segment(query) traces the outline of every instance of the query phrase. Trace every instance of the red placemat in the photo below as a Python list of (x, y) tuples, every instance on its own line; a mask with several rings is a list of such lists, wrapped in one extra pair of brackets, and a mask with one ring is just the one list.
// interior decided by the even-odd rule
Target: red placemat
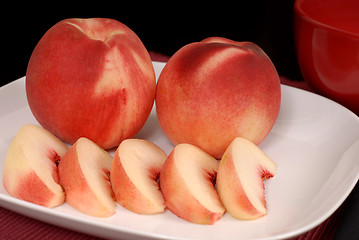
[[(59, 227), (35, 220), (0, 207), (0, 239), (12, 239), (16, 240), (29, 239), (49, 239), (53, 240), (74, 239), (84, 239), (88, 240), (95, 239), (102, 239), (91, 236)], [(339, 224), (345, 204), (344, 204), (324, 222), (317, 227), (302, 235), (293, 239), (300, 240), (328, 240), (332, 239)], [(315, 91), (305, 82), (293, 81), (282, 76), (280, 78), (282, 84), (291, 86), (313, 92)], [(169, 57), (156, 52), (150, 51), (150, 56), (153, 61), (160, 61), (164, 62), (168, 61)]]

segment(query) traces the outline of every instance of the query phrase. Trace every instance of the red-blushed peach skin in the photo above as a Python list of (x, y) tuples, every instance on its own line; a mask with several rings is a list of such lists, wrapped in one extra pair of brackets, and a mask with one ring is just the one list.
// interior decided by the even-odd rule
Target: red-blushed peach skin
[[(93, 208), (88, 208), (91, 206), (98, 205), (96, 198), (90, 188), (86, 180), (78, 163), (75, 159), (72, 163), (64, 164), (59, 164), (59, 171), (61, 178), (61, 184), (65, 190), (66, 194), (66, 202), (72, 206), (76, 206), (77, 209), (83, 212), (87, 212), (90, 211), (90, 214), (95, 215), (96, 212), (92, 213)], [(74, 147), (70, 148), (65, 156), (68, 158), (77, 158), (76, 147), (74, 144)]]
[[(116, 172), (124, 172), (121, 174), (116, 174), (116, 179), (115, 181), (119, 183), (115, 189), (114, 187), (114, 193), (116, 197), (116, 201), (121, 205), (131, 211), (141, 214), (153, 214), (156, 212), (151, 211), (152, 204), (148, 200), (138, 189), (129, 178), (128, 175), (124, 174), (125, 170), (124, 170), (122, 165), (118, 163), (112, 167), (117, 169)], [(157, 169), (153, 171), (159, 173), (161, 169)], [(153, 178), (150, 175), (149, 178)], [(154, 181), (157, 179), (154, 177)], [(163, 211), (165, 207), (161, 210)]]
[[(232, 155), (228, 154), (225, 154), (222, 159), (222, 160), (227, 162), (227, 164), (221, 164), (221, 170), (226, 176), (226, 185), (223, 184), (223, 188), (217, 191), (222, 191), (222, 194), (228, 194), (232, 200), (234, 198), (234, 205), (241, 206), (241, 210), (246, 214), (252, 216), (255, 220), (255, 218), (259, 218), (265, 215), (265, 214), (258, 211), (253, 205), (250, 201), (245, 193), (241, 182), (237, 174), (235, 170), (234, 172), (235, 167), (233, 163)], [(264, 206), (266, 206), (266, 202), (264, 196), (264, 183), (260, 182), (262, 186), (263, 192), (262, 190), (261, 201)]]
[[(116, 196), (116, 201), (124, 207), (134, 212), (141, 214), (150, 214), (159, 213), (153, 211), (153, 205), (134, 184), (128, 176), (120, 161), (116, 159), (114, 159), (113, 162), (111, 178), (112, 182), (117, 182), (116, 187), (113, 187), (115, 196)], [(161, 167), (156, 169), (152, 169), (148, 176), (149, 179), (155, 181), (161, 170)], [(160, 212), (164, 211), (165, 206), (163, 201), (163, 207)], [(114, 158), (119, 158), (118, 157), (118, 154), (116, 153)]]
[[(124, 207), (134, 212), (139, 213), (143, 213), (147, 211), (148, 205), (145, 205), (146, 200), (129, 178), (126, 174), (116, 174), (115, 178), (113, 173), (111, 176), (113, 180), (119, 183), (116, 188), (113, 188), (115, 197), (117, 202)], [(116, 169), (116, 172), (125, 172), (122, 165), (119, 161), (115, 161), (111, 169)], [(128, 201), (129, 198), (132, 201)]]
[(226, 150), (220, 162), (217, 175), (216, 186), (221, 200), (228, 213), (235, 218), (243, 220), (251, 220), (260, 218), (267, 214), (267, 210), (265, 198), (263, 181), (274, 176), (276, 172), (277, 166), (263, 151), (248, 139), (237, 137), (231, 143)]
[(13, 197), (50, 208), (60, 205), (65, 201), (65, 192), (59, 184), (59, 180), (57, 164), (65, 154), (68, 148), (66, 145), (47, 130), (37, 125), (28, 124), (21, 127), (11, 142), (7, 151), (2, 168), (2, 183), (7, 192)]
[(201, 42), (204, 43), (223, 43), (236, 45), (240, 45), (243, 43), (239, 42), (229, 39), (221, 37), (209, 37), (207, 38), (202, 40)]
[[(174, 161), (167, 161), (164, 167), (172, 170), (169, 171), (165, 170), (161, 176), (162, 181), (166, 181), (166, 184), (161, 184), (161, 189), (164, 194), (165, 199), (166, 203), (166, 207), (172, 212), (184, 219), (190, 222), (201, 224), (213, 224), (217, 221), (222, 217), (223, 213), (213, 213), (204, 208), (202, 204), (198, 202), (198, 200), (194, 198), (192, 194), (188, 188), (183, 188), (178, 185), (186, 184), (182, 181), (177, 180), (181, 178), (177, 170), (176, 172), (171, 165), (175, 164)], [(204, 219), (204, 221), (198, 222), (198, 219)], [(183, 204), (176, 204), (180, 201)], [(172, 157), (171, 155), (168, 157)], [(177, 199), (180, 198), (180, 200)]]
[[(65, 199), (65, 195), (63, 194), (61, 199), (57, 198), (57, 203), (54, 204), (54, 199), (56, 196), (44, 183), (38, 176), (35, 171), (30, 171), (18, 179), (17, 178), (18, 183), (16, 189), (8, 189), (7, 186), (9, 186), (8, 179), (6, 176), (3, 178), (3, 184), (5, 188), (11, 195), (16, 197), (16, 198), (47, 207), (53, 207), (59, 205), (63, 203)], [(29, 191), (29, 189), (37, 189), (34, 191)]]
[[(85, 147), (86, 142), (91, 140), (80, 138), (67, 152), (58, 167), (61, 185), (65, 191), (66, 195), (66, 202), (70, 205), (84, 213), (92, 216), (101, 217), (108, 217), (115, 214), (116, 208), (114, 197), (108, 174), (110, 171), (111, 157), (102, 149), (93, 143), (87, 144), (90, 147), (80, 148), (79, 144)], [(88, 156), (94, 156), (94, 159), (90, 160)], [(89, 153), (84, 153), (88, 149)]]
[(125, 139), (119, 146), (116, 151), (112, 161), (110, 178), (115, 196), (118, 203), (129, 210), (139, 214), (155, 214), (163, 212), (165, 208), (165, 205), (158, 181), (158, 178), (163, 165), (168, 156), (156, 145), (146, 140), (140, 139)]
[[(199, 169), (196, 173), (204, 175), (200, 177), (208, 184), (208, 188), (211, 193), (209, 196), (213, 198), (218, 203), (217, 209), (218, 211), (214, 212), (206, 208), (194, 195), (190, 188), (190, 187), (183, 178), (186, 174), (180, 171), (187, 171), (184, 169), (179, 169), (175, 159), (176, 152), (172, 151), (168, 157), (161, 171), (160, 178), (160, 184), (162, 193), (165, 200), (166, 206), (168, 209), (179, 217), (193, 223), (202, 224), (213, 224), (221, 218), (225, 211), (223, 206), (219, 199), (219, 197), (214, 188), (213, 183), (213, 175), (217, 175), (215, 171), (207, 172), (203, 169)], [(188, 168), (196, 167), (189, 163)]]
[(33, 52), (29, 61), (26, 76), (26, 90), (28, 102), (33, 114), (40, 124), (66, 142), (73, 143), (80, 137), (87, 137), (106, 149), (117, 146), (122, 140), (133, 136), (141, 129), (148, 117), (154, 102), (156, 87), (155, 75), (149, 54), (136, 34), (123, 24), (114, 19), (66, 19), (56, 24), (46, 32), (37, 45)]
[(167, 136), (174, 144), (183, 143), (190, 143), (202, 149), (218, 159), (222, 157), (225, 150), (234, 138), (238, 136), (246, 137), (257, 144), (261, 143), (274, 125), (280, 109), (281, 94), (279, 77), (274, 66), (267, 55), (255, 44), (248, 42), (236, 42), (229, 40), (225, 42), (222, 37), (216, 40), (212, 38), (204, 42), (192, 43), (185, 46), (174, 54), (163, 69), (158, 81), (156, 97), (156, 110), (160, 125)]

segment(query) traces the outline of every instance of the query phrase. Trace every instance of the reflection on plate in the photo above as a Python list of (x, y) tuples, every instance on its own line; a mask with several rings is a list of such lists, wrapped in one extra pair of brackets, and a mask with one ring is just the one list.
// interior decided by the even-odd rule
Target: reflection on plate
[[(21, 126), (27, 123), (37, 123), (32, 115), (27, 103), (24, 85), (25, 77), (4, 86), (0, 90), (0, 172), (1, 176), (0, 191), (0, 205), (4, 207), (28, 216), (63, 227), (107, 238), (120, 238), (142, 239), (147, 238), (180, 239), (277, 239), (293, 237), (309, 230), (318, 225), (332, 214), (345, 199), (358, 181), (359, 173), (359, 118), (348, 110), (332, 101), (311, 93), (282, 85), (282, 102), (280, 114), (274, 127), (266, 139), (260, 146), (278, 165), (278, 171), (275, 177), (265, 182), (268, 211), (268, 215), (260, 219), (252, 221), (242, 221), (236, 220), (227, 214), (213, 226), (205, 226), (189, 223), (177, 217), (167, 210), (162, 214), (148, 216), (135, 214), (118, 205), (116, 215), (103, 219), (85, 215), (65, 204), (53, 209), (49, 209), (13, 198), (6, 192), (2, 184), (2, 168), (7, 149), (12, 139)], [(135, 137), (148, 139), (158, 145), (168, 154), (173, 147), (160, 128), (156, 116), (154, 108), (143, 130)], [(154, 62), (157, 77), (165, 64)]]

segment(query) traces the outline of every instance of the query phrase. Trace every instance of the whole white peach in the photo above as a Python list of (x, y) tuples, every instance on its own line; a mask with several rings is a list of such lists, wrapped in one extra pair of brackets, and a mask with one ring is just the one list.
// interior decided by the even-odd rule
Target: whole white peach
[(124, 24), (112, 19), (96, 18), (92, 19), (68, 19), (61, 21), (48, 30), (39, 42), (33, 52), (29, 61), (26, 76), (26, 90), (28, 102), (33, 114), (40, 124), (66, 142), (73, 143), (80, 137), (87, 137), (105, 149), (117, 146), (122, 140), (133, 136), (141, 129), (148, 117), (152, 108), (155, 96), (156, 84), (154, 70), (148, 52), (136, 34)]
[(156, 98), (156, 110), (160, 125), (167, 136), (174, 144), (185, 143), (190, 143), (202, 149), (218, 159), (222, 157), (225, 150), (235, 137), (245, 137), (256, 144), (261, 143), (270, 131), (276, 120), (280, 109), (281, 93), (280, 81), (275, 67), (268, 56), (256, 44), (249, 42), (237, 42), (223, 38), (210, 38), (200, 42), (188, 44), (176, 52), (165, 66), (158, 80)]

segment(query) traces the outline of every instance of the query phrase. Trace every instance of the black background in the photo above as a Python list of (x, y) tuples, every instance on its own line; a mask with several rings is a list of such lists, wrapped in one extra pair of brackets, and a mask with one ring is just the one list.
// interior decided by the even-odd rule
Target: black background
[[(296, 58), (293, 31), (293, 6), (294, 0), (257, 0), (229, 2), (220, 1), (192, 2), (177, 1), (169, 2), (148, 2), (99, 1), (76, 2), (52, 1), (35, 3), (31, 2), (21, 2), (3, 3), (0, 9), (1, 68), (0, 85), (4, 85), (25, 75), (28, 60), (36, 44), (49, 28), (61, 20), (68, 18), (78, 18), (103, 17), (116, 19), (131, 28), (140, 38), (148, 50), (156, 51), (170, 56), (186, 44), (212, 36), (222, 36), (238, 41), (251, 41), (260, 46), (272, 60), (277, 69), (279, 74), (294, 80), (303, 81)], [(359, 235), (358, 223), (359, 219), (359, 189), (358, 185), (344, 205), (346, 209), (342, 223), (337, 232), (336, 239), (358, 239)], [(298, 182), (302, 178), (304, 173), (299, 173)]]
[(1, 18), (1, 38), (3, 49), (3, 59), (6, 64), (2, 76), (2, 84), (12, 81), (25, 75), (28, 60), (36, 44), (47, 30), (62, 19), (78, 17), (82, 18), (97, 17), (103, 17), (116, 19), (130, 27), (140, 38), (148, 50), (157, 51), (170, 56), (186, 44), (212, 36), (222, 36), (238, 41), (252, 41), (261, 47), (272, 60), (280, 74), (292, 79), (298, 80), (302, 79), (296, 59), (293, 34), (293, 6), (294, 0), (277, 0), (273, 1), (265, 0), (252, 0), (250, 1), (202, 3), (198, 2), (168, 2), (164, 5), (157, 3), (135, 3), (122, 6), (124, 2), (87, 2), (85, 6), (76, 3), (54, 2), (42, 4), (25, 6), (20, 5), (10, 7), (4, 6)]

